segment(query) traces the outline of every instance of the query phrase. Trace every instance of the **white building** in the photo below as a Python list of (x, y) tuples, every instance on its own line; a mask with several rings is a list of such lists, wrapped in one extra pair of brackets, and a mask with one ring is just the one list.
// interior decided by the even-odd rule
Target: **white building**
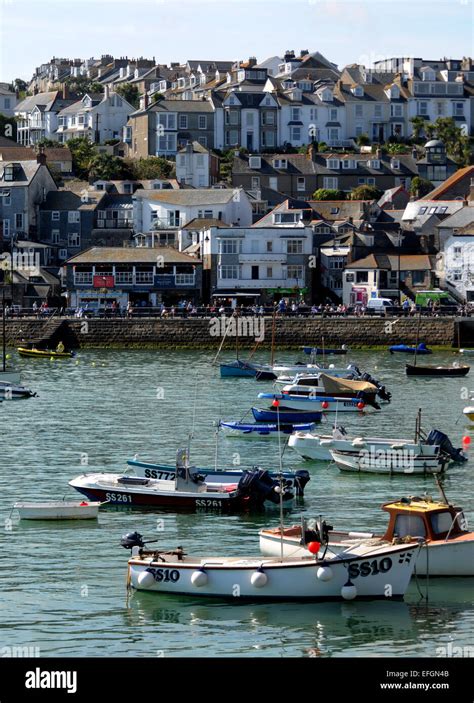
[(58, 113), (66, 107), (70, 105), (75, 101), (64, 96), (64, 93), (57, 91), (42, 93), (32, 96), (26, 98), (16, 105), (14, 113), (17, 118), (17, 142), (26, 146), (30, 146), (34, 145), (39, 141), (45, 138), (54, 140), (58, 139), (56, 132), (58, 124)]
[(0, 83), (0, 113), (7, 117), (13, 117), (18, 100), (16, 96), (15, 92), (11, 91), (6, 85)]
[(211, 175), (211, 156), (209, 151), (196, 141), (188, 143), (185, 147), (178, 152), (176, 159), (176, 178), (180, 184), (184, 184), (192, 186), (195, 188), (207, 188), (212, 184)]
[(171, 190), (137, 190), (133, 195), (134, 207), (134, 231), (144, 233), (160, 230), (172, 230), (177, 231), (194, 219), (215, 219), (234, 226), (250, 226), (252, 222), (252, 206), (245, 192), (241, 189), (193, 189)]
[(437, 258), (437, 273), (442, 285), (465, 301), (474, 301), (474, 201), (469, 201), (466, 205), (453, 214), (442, 221), (437, 227), (440, 252)]
[(59, 142), (65, 142), (74, 137), (85, 137), (98, 144), (111, 139), (121, 138), (123, 130), (128, 120), (129, 115), (136, 109), (118, 94), (109, 92), (109, 88), (105, 85), (104, 94), (92, 95), (87, 94), (80, 100), (62, 110), (58, 115), (58, 125), (56, 137)]

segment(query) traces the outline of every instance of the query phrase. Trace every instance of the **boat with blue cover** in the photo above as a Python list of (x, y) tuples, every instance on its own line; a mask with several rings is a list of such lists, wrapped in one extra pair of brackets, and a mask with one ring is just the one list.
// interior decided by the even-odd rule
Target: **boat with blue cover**
[(279, 408), (275, 408), (263, 409), (252, 407), (251, 411), (256, 422), (267, 423), (283, 424), (292, 423), (312, 423), (321, 422), (323, 411), (299, 411), (287, 410)]
[(278, 432), (284, 435), (290, 435), (295, 432), (310, 432), (315, 428), (315, 423), (287, 423), (283, 422), (275, 423), (246, 423), (235, 421), (236, 422), (228, 421), (230, 422), (221, 421), (219, 424), (220, 427), (235, 434), (255, 436), (278, 436)]
[(397, 352), (413, 354), (432, 354), (431, 350), (427, 348), (425, 343), (421, 343), (414, 347), (404, 344), (392, 345), (389, 349), (390, 353), (395, 353)]

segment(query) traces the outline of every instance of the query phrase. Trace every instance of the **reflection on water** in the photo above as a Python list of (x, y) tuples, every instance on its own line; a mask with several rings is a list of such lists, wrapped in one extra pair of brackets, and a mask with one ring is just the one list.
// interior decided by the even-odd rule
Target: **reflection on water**
[[(175, 513), (151, 509), (131, 510), (112, 505), (101, 511), (98, 520), (56, 523), (19, 521), (11, 507), (16, 500), (74, 498), (78, 495), (66, 483), (84, 471), (117, 471), (124, 467), (126, 459), (138, 453), (141, 458), (173, 463), (177, 447), (185, 446), (195, 418), (192, 454), (196, 465), (214, 466), (216, 453), (214, 421), (224, 417), (234, 420), (245, 415), (264, 386), (251, 379), (220, 379), (206, 352), (120, 351), (81, 351), (77, 362), (17, 361), (25, 383), (39, 393), (39, 398), (1, 406), (4, 434), (0, 480), (0, 513), (2, 601), (0, 628), (6, 645), (39, 646), (42, 656), (197, 656), (436, 656), (436, 648), (454, 639), (459, 647), (470, 643), (473, 621), (471, 579), (412, 581), (405, 602), (339, 603), (234, 603), (136, 593), (127, 601), (125, 585), (127, 552), (118, 545), (122, 533), (136, 530), (166, 549), (183, 545), (186, 551), (198, 554), (258, 554), (258, 529), (278, 523), (278, 509), (241, 515)], [(413, 436), (416, 410), (422, 407), (426, 430), (433, 426), (445, 431), (457, 447), (466, 432), (462, 388), (469, 385), (467, 379), (406, 379), (403, 359), (378, 352), (358, 352), (349, 359), (382, 380), (393, 395), (393, 402), (379, 413), (365, 416), (344, 415), (343, 422), (349, 432)], [(309, 515), (322, 515), (339, 529), (383, 530), (387, 515), (380, 510), (381, 503), (407, 494), (437, 493), (431, 478), (407, 476), (343, 475), (331, 464), (303, 461), (287, 447), (283, 462), (285, 468), (306, 468), (312, 473), (303, 504), (284, 514), (286, 523), (298, 523), (301, 509)], [(278, 468), (278, 441), (256, 440), (219, 436), (217, 465)], [(450, 468), (444, 484), (449, 497), (472, 515), (471, 462)], [(438, 354), (433, 360), (451, 364), (451, 354)], [(420, 598), (429, 586), (429, 603)], [(293, 359), (291, 352), (279, 356)]]

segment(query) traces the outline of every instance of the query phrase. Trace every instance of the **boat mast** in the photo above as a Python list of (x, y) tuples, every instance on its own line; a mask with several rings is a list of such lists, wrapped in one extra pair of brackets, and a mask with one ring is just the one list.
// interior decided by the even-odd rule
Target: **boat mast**
[(276, 308), (274, 307), (272, 318), (272, 330), (271, 351), (270, 364), (273, 368), (274, 362), (274, 351), (275, 341), (276, 319)]
[(284, 488), (283, 477), (282, 461), (281, 442), (280, 423), (279, 414), (279, 407), (280, 403), (277, 399), (277, 404), (276, 408), (277, 412), (277, 423), (278, 445), (279, 456), (280, 472), (280, 492), (279, 496), (280, 520), (280, 556), (282, 562), (283, 560), (284, 545), (283, 540), (284, 531), (283, 516), (283, 492)]
[(418, 320), (416, 336), (416, 343), (414, 357), (414, 366), (416, 366), (417, 356), (418, 347), (419, 341), (419, 334), (421, 319), (421, 308), (420, 310)]
[(6, 370), (6, 331), (5, 308), (5, 288), (3, 284), (2, 291), (2, 329), (3, 333), (2, 340), (2, 352), (3, 368), (3, 372), (7, 371)]

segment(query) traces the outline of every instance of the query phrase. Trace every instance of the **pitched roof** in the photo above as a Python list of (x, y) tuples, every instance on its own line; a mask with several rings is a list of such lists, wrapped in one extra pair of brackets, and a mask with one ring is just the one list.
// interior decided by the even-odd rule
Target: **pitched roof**
[(5, 181), (3, 177), (5, 167), (13, 162), (0, 162), (0, 179), (2, 187), (8, 186), (8, 188), (15, 187), (24, 186), (30, 183), (33, 179), (41, 166), (36, 160), (18, 162), (21, 168), (21, 174), (13, 181)]
[(181, 190), (137, 190), (134, 194), (134, 198), (144, 199), (185, 206), (196, 206), (216, 204), (225, 204), (231, 201), (234, 196), (234, 189), (183, 189)]
[[(421, 198), (421, 200), (437, 200), (441, 199), (448, 194), (450, 189), (465, 178), (470, 177), (474, 177), (474, 164), (460, 169), (449, 177), (441, 184), (435, 188), (426, 195)], [(469, 185), (468, 185), (466, 193), (469, 189)]]
[(226, 228), (231, 226), (223, 221), (215, 218), (194, 218), (184, 225), (183, 224), (183, 229), (205, 230), (211, 227)]
[(165, 263), (187, 263), (195, 265), (199, 260), (179, 252), (175, 249), (168, 247), (161, 247), (157, 248), (149, 247), (92, 247), (65, 261), (65, 264), (122, 263), (156, 263), (158, 255), (163, 256)]
[(81, 204), (81, 197), (74, 192), (62, 190), (56, 191), (49, 191), (46, 196), (46, 199), (41, 203), (40, 208), (43, 211), (63, 211), (76, 210)]
[(445, 218), (437, 227), (442, 228), (462, 228), (467, 226), (474, 222), (474, 202), (470, 201), (470, 204), (461, 208), (454, 213)]
[(409, 271), (414, 270), (430, 270), (433, 266), (435, 257), (425, 254), (400, 254), (395, 253), (391, 254), (371, 254), (365, 258), (354, 261), (347, 265), (345, 269), (369, 269), (367, 270), (379, 269)]

